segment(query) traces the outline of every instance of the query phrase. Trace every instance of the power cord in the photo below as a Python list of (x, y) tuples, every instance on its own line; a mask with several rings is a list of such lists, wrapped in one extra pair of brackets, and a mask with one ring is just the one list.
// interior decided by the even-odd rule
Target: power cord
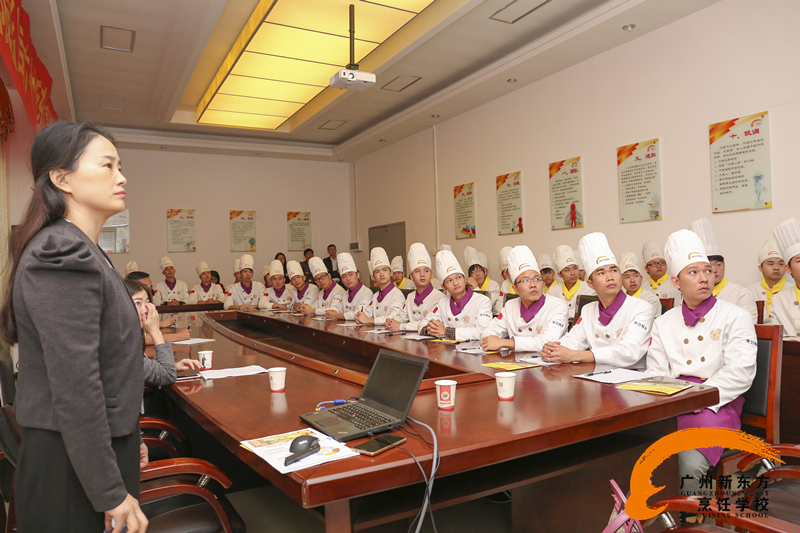
[[(430, 511), (431, 521), (435, 533), (436, 531), (435, 524), (433, 519), (432, 510), (430, 510), (430, 502), (435, 475), (439, 467), (440, 461), (440, 456), (438, 446), (438, 441), (434, 430), (426, 424), (407, 416), (407, 419), (415, 423), (428, 429), (431, 434), (433, 442), (432, 446), (433, 450), (433, 459), (431, 469), (430, 478), (426, 477), (424, 471), (422, 471), (426, 485), (426, 489), (422, 507), (417, 515), (411, 523), (409, 527), (409, 533), (413, 527), (415, 522), (418, 524), (414, 533), (419, 533), (422, 527), (426, 511)], [(415, 456), (406, 450), (413, 458), (421, 470), (423, 469)]]

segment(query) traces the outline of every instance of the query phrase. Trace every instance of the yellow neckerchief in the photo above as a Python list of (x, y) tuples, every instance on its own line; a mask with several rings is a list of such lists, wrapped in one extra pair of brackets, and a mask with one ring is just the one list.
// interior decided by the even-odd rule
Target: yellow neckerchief
[(669, 278), (669, 273), (667, 272), (661, 278), (656, 281), (653, 281), (652, 277), (649, 277), (649, 281), (651, 286), (654, 291)]
[(712, 293), (715, 297), (722, 291), (727, 284), (727, 279), (724, 277), (719, 284), (716, 285), (713, 290)]
[(640, 296), (642, 292), (643, 287), (641, 287), (632, 295), (629, 296), (640, 298)]
[(398, 287), (399, 288), (405, 288), (406, 284), (407, 284), (408, 280), (405, 276), (402, 281)]
[(782, 277), (780, 281), (775, 284), (773, 288), (769, 288), (764, 277), (762, 277), (761, 284), (762, 288), (764, 288), (766, 292), (766, 299), (765, 303), (766, 311), (766, 316), (769, 317), (769, 312), (772, 298), (776, 294), (783, 288), (786, 282), (786, 278)]
[(800, 288), (797, 287), (797, 285), (795, 285), (795, 289), (796, 299), (797, 302), (800, 302)]
[(566, 300), (569, 301), (574, 297), (581, 285), (581, 281), (578, 279), (572, 289), (567, 290), (565, 283), (562, 284), (562, 292)]
[(549, 289), (558, 282), (554, 279), (552, 283), (550, 285), (546, 285), (545, 292), (546, 294), (549, 293)]
[(487, 276), (483, 285), (481, 286), (480, 290), (485, 292), (487, 289), (490, 282), (490, 278)]

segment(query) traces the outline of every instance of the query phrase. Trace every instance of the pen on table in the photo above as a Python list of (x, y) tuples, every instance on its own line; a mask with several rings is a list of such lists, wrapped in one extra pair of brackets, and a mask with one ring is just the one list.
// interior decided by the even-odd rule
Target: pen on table
[(395, 332), (393, 333), (389, 333), (385, 334), (386, 337), (391, 336), (399, 335), (403, 335), (407, 332)]
[(605, 370), (607, 371), (603, 371), (590, 373), (585, 374), (585, 376), (593, 376), (598, 375), (611, 373), (611, 370)]

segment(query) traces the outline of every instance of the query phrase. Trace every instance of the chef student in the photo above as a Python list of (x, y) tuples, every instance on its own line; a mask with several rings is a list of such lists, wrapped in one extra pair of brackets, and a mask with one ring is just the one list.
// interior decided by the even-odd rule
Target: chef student
[(784, 336), (793, 337), (797, 336), (800, 331), (800, 221), (796, 218), (792, 217), (779, 225), (773, 232), (783, 257), (787, 259), (786, 270), (793, 279), (791, 290), (783, 290), (772, 299), (771, 307), (772, 323), (784, 325)]
[(241, 256), (240, 260), (241, 274), (241, 281), (230, 287), (227, 296), (224, 306), (225, 309), (233, 309), (247, 311), (253, 311), (257, 309), (260, 297), (265, 293), (264, 285), (257, 281), (252, 281), (254, 263), (253, 256), (246, 254)]
[(673, 307), (679, 307), (681, 303), (681, 292), (671, 283), (667, 268), (666, 258), (660, 245), (654, 241), (648, 241), (643, 245), (642, 252), (642, 257), (644, 264), (644, 268), (648, 275), (648, 282), (651, 289), (655, 292), (659, 299), (674, 298)]
[(173, 263), (169, 257), (165, 256), (160, 259), (160, 267), (166, 280), (157, 283), (154, 289), (154, 303), (156, 306), (163, 305), (182, 305), (188, 303), (189, 293), (188, 286), (185, 282), (175, 279), (176, 270)]
[(139, 271), (139, 269), (138, 265), (136, 261), (129, 261), (126, 265), (124, 278), (128, 278), (129, 274), (133, 272)]
[(259, 309), (287, 310), (291, 306), (295, 298), (291, 287), (287, 287), (283, 269), (283, 263), (279, 260), (275, 259), (270, 263), (268, 272), (270, 285), (264, 292), (258, 304)]
[(388, 256), (383, 248), (378, 247), (371, 249), (370, 258), (373, 274), (378, 290), (374, 295), (369, 305), (363, 310), (355, 313), (355, 321), (361, 324), (372, 324), (381, 326), (385, 324), (387, 318), (397, 318), (400, 314), (405, 303), (405, 298), (402, 292), (396, 287), (392, 281), (390, 264)]
[(576, 263), (578, 266), (578, 278), (581, 282), (585, 282), (586, 278), (586, 272), (579, 253), (575, 258), (576, 259)]
[(501, 285), (501, 289), (499, 297), (503, 299), (506, 294), (516, 294), (513, 283), (508, 272), (508, 255), (512, 249), (509, 245), (505, 247), (501, 248), (498, 259), (498, 262), (501, 273), (502, 280)]
[(691, 230), (698, 235), (705, 247), (705, 252), (714, 272), (715, 282), (713, 294), (717, 299), (738, 305), (750, 313), (753, 324), (757, 322), (758, 313), (754, 298), (749, 290), (742, 286), (729, 281), (725, 276), (725, 263), (711, 223), (704, 217), (691, 223)]
[(467, 265), (468, 277), (466, 281), (473, 290), (479, 290), (484, 292), (490, 299), (493, 313), (497, 315), (502, 307), (502, 298), (500, 298), (500, 285), (495, 281), (490, 279), (488, 275), (488, 261), (482, 259), (480, 255), (475, 248), (468, 246), (464, 250), (465, 264)]
[(361, 283), (358, 270), (354, 260), (350, 253), (341, 253), (337, 255), (338, 265), (338, 271), (343, 284), (347, 290), (347, 294), (343, 301), (343, 307), (341, 312), (333, 309), (326, 310), (325, 317), (329, 319), (344, 319), (350, 321), (355, 320), (356, 313), (363, 311), (368, 307), (373, 297), (372, 291)]
[[(665, 254), (671, 281), (682, 293), (682, 305), (666, 312), (653, 326), (651, 343), (646, 360), (648, 373), (687, 380), (718, 388), (720, 400), (718, 404), (678, 417), (678, 429), (702, 427), (722, 427), (739, 430), (741, 426), (740, 417), (744, 399), (742, 395), (750, 388), (756, 369), (757, 340), (754, 326), (748, 312), (740, 307), (713, 296), (714, 274), (700, 238), (693, 231), (681, 230), (670, 235), (665, 246)], [(716, 465), (722, 455), (723, 447), (678, 452), (679, 475), (688, 494), (698, 490), (699, 481), (711, 465)]]
[(416, 290), (406, 296), (406, 302), (400, 313), (399, 317), (387, 319), (385, 325), (387, 329), (392, 330), (409, 331), (418, 332), (419, 322), (425, 318), (434, 308), (442, 297), (442, 293), (434, 288), (432, 284), (432, 264), (430, 256), (425, 246), (421, 243), (413, 243), (409, 249), (407, 257), (409, 268), (413, 269), (410, 274)]
[(208, 265), (205, 261), (199, 261), (196, 266), (196, 271), (201, 283), (194, 286), (189, 292), (189, 296), (188, 303), (193, 305), (200, 302), (205, 303), (224, 303), (227, 296), (219, 285), (212, 282), (211, 275), (211, 271)]
[(748, 288), (756, 301), (764, 301), (764, 324), (771, 324), (771, 304), (775, 296), (782, 291), (793, 292), (793, 284), (787, 282), (785, 277), (786, 265), (778, 244), (774, 236), (770, 236), (764, 244), (758, 256), (758, 268), (762, 275), (762, 279)]
[(299, 310), (306, 314), (313, 314), (319, 316), (324, 316), (328, 310), (334, 310), (341, 313), (343, 310), (343, 302), (347, 295), (345, 290), (341, 286), (334, 282), (322, 259), (318, 257), (310, 257), (308, 261), (309, 275), (311, 275), (319, 289), (318, 297), (315, 302), (303, 304)]
[(539, 255), (537, 258), (537, 262), (541, 270), (540, 274), (544, 281), (545, 287), (545, 294), (549, 294), (551, 289), (560, 290), (560, 285), (556, 279), (556, 273), (553, 260), (549, 254), (544, 253)]
[(654, 315), (653, 307), (647, 302), (638, 298), (628, 297), (622, 289), (622, 275), (616, 258), (610, 248), (604, 234), (598, 232), (586, 235), (579, 241), (579, 249), (584, 264), (588, 266), (586, 283), (596, 292), (600, 300), (584, 305), (580, 317), (571, 330), (559, 341), (549, 342), (542, 347), (543, 361), (564, 363), (575, 362), (593, 362), (614, 367), (625, 368), (644, 366)]
[(628, 296), (639, 298), (650, 303), (654, 311), (654, 317), (661, 317), (662, 309), (660, 300), (656, 294), (648, 287), (643, 286), (644, 279), (637, 254), (631, 252), (627, 252), (621, 255), (620, 262), (623, 287)]
[(582, 295), (597, 295), (588, 283), (578, 280), (579, 268), (576, 258), (577, 256), (570, 246), (566, 245), (559, 245), (556, 249), (554, 260), (556, 267), (556, 271), (561, 279), (560, 290), (550, 290), (547, 294), (563, 300), (568, 304), (569, 310), (569, 317), (574, 318), (577, 306), (577, 296)]
[(234, 261), (233, 269), (234, 281), (227, 286), (232, 289), (235, 284), (241, 282), (241, 268), (240, 266), (241, 258), (236, 258)]
[(287, 271), (291, 286), (295, 289), (292, 293), (294, 299), (292, 303), (292, 309), (299, 312), (304, 304), (315, 305), (318, 299), (319, 290), (317, 286), (307, 282), (306, 277), (301, 265), (298, 261), (293, 260), (287, 262)]
[(482, 332), (492, 320), (492, 313), (491, 302), (487, 296), (473, 292), (472, 288), (467, 282), (463, 270), (452, 252), (444, 250), (436, 254), (436, 264), (437, 276), (443, 280), (443, 285), (447, 293), (434, 308), (419, 324), (419, 332), (424, 335), (429, 335), (458, 341), (479, 340)]
[(395, 256), (391, 262), (391, 278), (397, 288), (403, 290), (409, 290), (414, 288), (414, 283), (405, 276), (405, 274), (402, 256)]
[(508, 301), (499, 315), (492, 320), (481, 335), (481, 347), (486, 351), (498, 350), (502, 348), (525, 352), (541, 352), (545, 343), (559, 340), (567, 330), (569, 309), (565, 302), (556, 298), (546, 296), (544, 292), (544, 281), (539, 272), (539, 266), (531, 250), (526, 246), (515, 246), (507, 256), (509, 274), (520, 297)]

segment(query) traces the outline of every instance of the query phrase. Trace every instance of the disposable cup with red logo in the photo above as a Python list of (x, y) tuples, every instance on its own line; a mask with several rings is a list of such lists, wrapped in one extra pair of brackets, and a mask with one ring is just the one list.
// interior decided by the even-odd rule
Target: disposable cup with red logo
[(499, 401), (513, 401), (514, 397), (515, 383), (516, 375), (512, 372), (497, 372), (495, 374), (498, 397)]
[(438, 409), (448, 411), (454, 410), (455, 404), (456, 388), (457, 382), (453, 380), (439, 380), (435, 381)]

